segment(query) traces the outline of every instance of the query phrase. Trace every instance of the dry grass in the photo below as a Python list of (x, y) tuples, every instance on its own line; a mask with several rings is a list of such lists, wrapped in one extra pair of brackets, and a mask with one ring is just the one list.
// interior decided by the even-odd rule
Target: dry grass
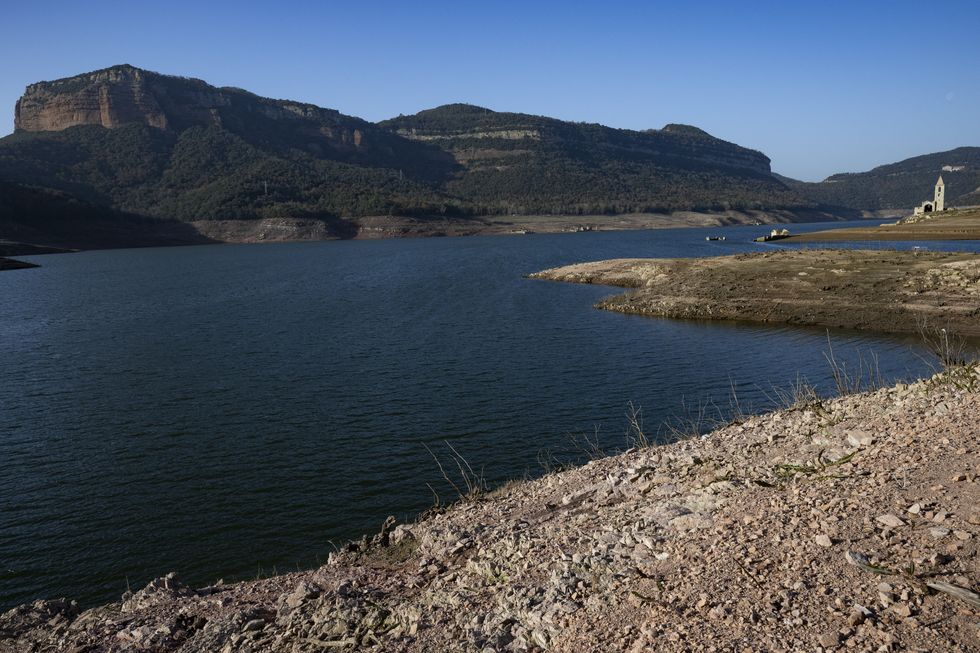
[[(457, 494), (459, 500), (474, 499), (487, 490), (487, 486), (482, 468), (478, 473), (459, 452), (447, 441), (443, 441), (449, 452), (449, 466), (451, 470), (455, 466), (456, 473), (449, 473), (438, 455), (425, 442), (423, 445), (435, 462), (443, 478)], [(429, 488), (434, 492), (436, 506), (442, 505), (439, 496), (430, 484)]]

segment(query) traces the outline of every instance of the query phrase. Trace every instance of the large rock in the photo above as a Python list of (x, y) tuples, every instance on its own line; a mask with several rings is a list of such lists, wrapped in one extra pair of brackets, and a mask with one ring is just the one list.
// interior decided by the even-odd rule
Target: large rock
[(0, 641), (7, 639), (13, 640), (23, 633), (37, 628), (46, 629), (54, 629), (60, 625), (67, 625), (79, 615), (78, 603), (61, 598), (57, 600), (39, 600), (29, 604), (20, 605), (0, 615)]
[(130, 122), (140, 122), (156, 127), (165, 128), (168, 124), (167, 116), (157, 99), (159, 84), (153, 84), (155, 76), (130, 66), (120, 66), (52, 82), (42, 82), (30, 85), (17, 103), (15, 110), (15, 129), (22, 131), (55, 131), (78, 125), (100, 125), (106, 127), (115, 127)]

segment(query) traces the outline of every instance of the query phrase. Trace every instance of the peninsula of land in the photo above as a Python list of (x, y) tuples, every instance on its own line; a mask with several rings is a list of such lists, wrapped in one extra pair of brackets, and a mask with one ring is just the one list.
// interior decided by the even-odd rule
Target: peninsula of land
[(40, 267), (36, 264), (17, 260), (2, 257), (0, 257), (0, 271), (7, 270), (25, 269), (27, 268)]
[(894, 223), (886, 223), (879, 226), (828, 230), (788, 236), (782, 239), (787, 242), (807, 243), (812, 242), (877, 241), (929, 241), (980, 240), (980, 206), (941, 212), (914, 215)]
[(915, 251), (809, 249), (772, 251), (709, 258), (653, 259), (618, 259), (569, 265), (532, 274), (532, 278), (630, 288), (630, 292), (602, 300), (597, 308), (653, 317), (746, 321), (869, 330), (879, 332), (916, 333), (926, 326), (968, 337), (980, 337), (980, 255)]

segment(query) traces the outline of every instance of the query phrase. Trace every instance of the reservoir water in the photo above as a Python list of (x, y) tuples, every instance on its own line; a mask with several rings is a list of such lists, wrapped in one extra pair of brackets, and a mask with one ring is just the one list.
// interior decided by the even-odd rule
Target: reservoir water
[[(624, 448), (627, 404), (642, 407), (645, 429), (654, 436), (665, 419), (706, 403), (727, 408), (733, 387), (743, 408), (765, 409), (777, 388), (786, 388), (800, 376), (829, 391), (828, 335), (824, 330), (647, 319), (594, 310), (593, 303), (619, 289), (528, 280), (522, 275), (556, 265), (615, 257), (707, 256), (758, 250), (749, 240), (767, 228), (735, 227), (558, 235), (244, 245), (103, 251), (31, 257), (42, 268), (0, 273), (0, 609), (38, 598), (66, 596), (87, 605), (117, 599), (122, 592), (172, 570), (195, 585), (304, 568), (324, 560), (336, 544), (377, 530), (388, 514), (406, 520), (433, 504), (432, 486), (444, 502), (454, 497), (425, 446), (445, 455), (447, 441), (493, 484), (542, 471), (539, 460), (575, 458), (574, 434), (596, 434), (605, 449)], [(836, 357), (852, 361), (874, 355), (888, 380), (923, 375), (929, 368), (912, 339), (837, 332), (830, 334)], [(947, 249), (977, 251), (977, 243), (949, 243)], [(728, 236), (724, 242), (705, 242), (708, 234)], [(827, 227), (794, 225), (795, 232)]]

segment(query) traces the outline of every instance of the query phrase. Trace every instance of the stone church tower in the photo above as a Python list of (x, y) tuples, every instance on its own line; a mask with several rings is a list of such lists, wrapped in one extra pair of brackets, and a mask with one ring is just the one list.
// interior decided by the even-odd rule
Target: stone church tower
[(919, 206), (914, 208), (914, 214), (917, 215), (934, 212), (941, 212), (945, 210), (945, 185), (941, 174), (935, 184), (934, 201), (925, 201)]

